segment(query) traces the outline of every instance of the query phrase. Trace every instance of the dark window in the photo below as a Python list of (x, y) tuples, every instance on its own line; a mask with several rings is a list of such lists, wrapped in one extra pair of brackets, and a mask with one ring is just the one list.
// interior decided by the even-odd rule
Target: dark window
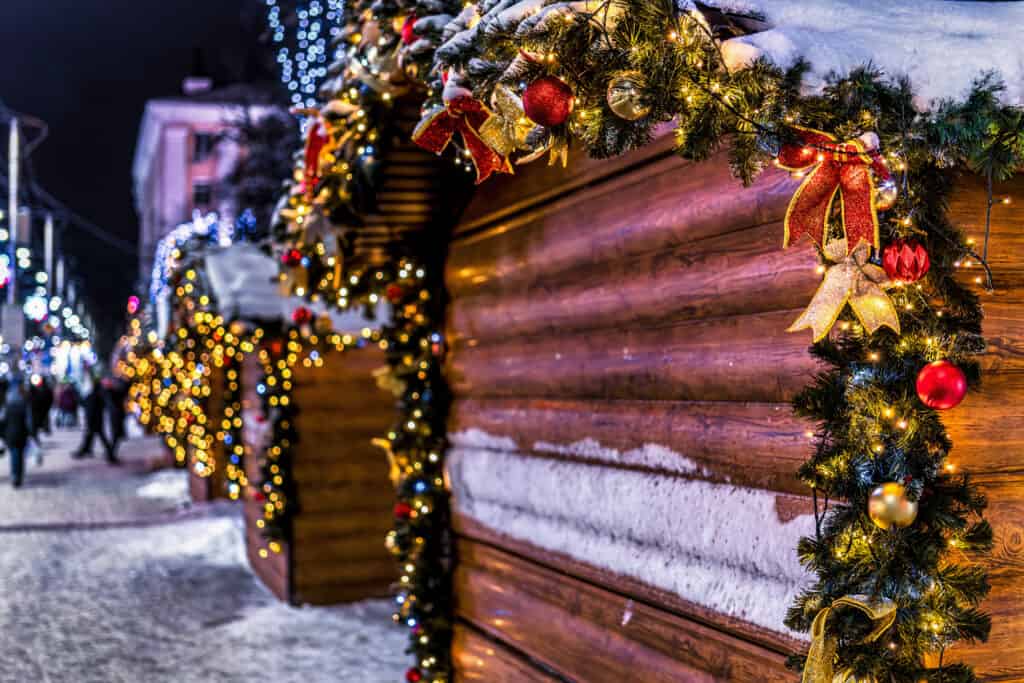
[(212, 185), (205, 182), (198, 182), (193, 185), (193, 206), (197, 207), (208, 206), (212, 203)]
[(212, 156), (216, 143), (216, 139), (213, 134), (200, 132), (194, 134), (193, 162), (201, 162)]

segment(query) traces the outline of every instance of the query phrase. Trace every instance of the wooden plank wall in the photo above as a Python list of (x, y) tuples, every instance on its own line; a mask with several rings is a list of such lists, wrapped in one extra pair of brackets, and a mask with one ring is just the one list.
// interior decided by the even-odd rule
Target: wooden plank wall
[[(281, 598), (295, 604), (329, 604), (386, 595), (397, 576), (396, 565), (384, 546), (384, 538), (392, 523), (393, 494), (385, 455), (371, 444), (371, 439), (387, 433), (395, 413), (393, 397), (377, 388), (371, 371), (384, 364), (383, 353), (374, 347), (342, 354), (327, 354), (323, 368), (295, 367), (293, 399), (299, 410), (296, 423), (300, 438), (293, 457), (292, 475), (297, 491), (297, 512), (293, 520), (293, 538), (279, 556), (263, 559), (255, 555), (261, 541), (254, 522), (261, 514), (258, 503), (246, 502), (247, 533), (251, 564), (267, 585)], [(246, 359), (245, 406), (247, 417), (260, 405), (253, 387), (261, 372), (255, 357)], [(258, 452), (259, 429), (247, 429), (247, 452)], [(256, 456), (245, 460), (251, 482), (260, 481)]]
[[(454, 437), (453, 462), (480, 455), (459, 445), (459, 434), (485, 432), (490, 449), (585, 463), (588, 467), (638, 469), (666, 478), (695, 477), (770, 492), (780, 521), (811, 512), (811, 504), (794, 472), (807, 455), (806, 425), (791, 415), (788, 402), (815, 372), (807, 335), (784, 332), (818, 286), (815, 254), (807, 244), (782, 251), (782, 217), (797, 182), (781, 171), (767, 172), (749, 189), (732, 179), (724, 155), (697, 165), (677, 159), (665, 138), (645, 149), (612, 161), (576, 160), (566, 171), (535, 165), (482, 186), (467, 210), (448, 255), (450, 375), (455, 394), (450, 430)], [(793, 638), (695, 604), (632, 578), (616, 574), (503, 532), (464, 515), (455, 491), (459, 560), (455, 581), (459, 623), (454, 653), (461, 680), (536, 681), (755, 681), (796, 679), (782, 668), (784, 654), (801, 645)], [(998, 290), (985, 298), (989, 345), (984, 390), (947, 415), (957, 464), (977, 474), (991, 498), (997, 546), (992, 560), (994, 629), (990, 643), (956, 652), (976, 665), (984, 680), (1024, 680), (1024, 414), (1014, 403), (1024, 387), (1024, 250), (1024, 182), (1007, 188), (1021, 203), (996, 207), (990, 252)], [(566, 445), (586, 441), (621, 453), (654, 443), (697, 463), (689, 474), (664, 462), (614, 462), (571, 449), (536, 449), (537, 443)], [(953, 216), (978, 240), (986, 202), (977, 181), (967, 178), (952, 208)], [(573, 481), (564, 481), (565, 496), (574, 496)]]

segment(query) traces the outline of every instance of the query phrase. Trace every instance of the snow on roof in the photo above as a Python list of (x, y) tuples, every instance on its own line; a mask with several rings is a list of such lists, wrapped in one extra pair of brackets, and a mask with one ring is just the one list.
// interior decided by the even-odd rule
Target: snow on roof
[[(335, 332), (357, 334), (364, 328), (379, 324), (368, 321), (361, 310), (338, 311), (327, 307), (323, 302), (311, 303), (299, 297), (282, 296), (277, 283), (278, 266), (276, 260), (251, 243), (237, 243), (222, 249), (211, 249), (205, 257), (206, 271), (219, 312), (228, 320), (238, 319), (242, 320), (268, 322), (279, 320), (288, 321), (292, 319), (292, 314), (298, 307), (307, 307), (318, 315), (327, 313), (331, 318)], [(377, 320), (387, 319), (377, 307)]]
[(963, 99), (976, 79), (994, 70), (1008, 86), (1001, 98), (1006, 105), (1024, 105), (1024, 2), (987, 2), (939, 0), (718, 0), (705, 0), (706, 4), (731, 12), (760, 15), (773, 29), (725, 41), (725, 52), (740, 63), (762, 53), (779, 66), (789, 66), (802, 56), (812, 67), (805, 84), (812, 90), (820, 88), (829, 72), (844, 74), (857, 67), (872, 64), (893, 78), (908, 76), (922, 109), (937, 99)]
[(281, 319), (286, 313), (286, 299), (280, 294), (275, 280), (277, 265), (273, 258), (265, 254), (254, 245), (247, 243), (239, 243), (223, 249), (210, 250), (205, 260), (207, 275), (220, 312), (228, 319), (263, 320)]

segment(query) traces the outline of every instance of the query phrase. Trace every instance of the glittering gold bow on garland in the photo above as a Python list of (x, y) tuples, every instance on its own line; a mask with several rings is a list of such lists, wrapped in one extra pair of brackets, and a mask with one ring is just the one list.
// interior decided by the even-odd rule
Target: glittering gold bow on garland
[(498, 86), (491, 96), (492, 114), (479, 128), (479, 134), (486, 144), (502, 156), (509, 156), (513, 151), (530, 149), (525, 140), (536, 125), (525, 116), (520, 98), (508, 86)]
[(828, 618), (833, 611), (846, 607), (857, 609), (864, 613), (873, 623), (873, 628), (862, 642), (867, 643), (875, 641), (894, 624), (896, 617), (896, 607), (893, 602), (886, 600), (873, 602), (864, 596), (845, 596), (835, 600), (830, 607), (824, 608), (816, 615), (811, 628), (812, 641), (803, 671), (802, 683), (844, 683), (851, 678), (844, 674), (834, 676), (834, 663), (838, 640), (835, 636), (828, 633)]
[(833, 263), (827, 269), (823, 280), (808, 306), (800, 316), (786, 331), (793, 332), (808, 328), (812, 328), (815, 344), (827, 335), (847, 303), (867, 332), (872, 333), (884, 325), (899, 334), (900, 330), (899, 318), (886, 289), (896, 285), (888, 279), (884, 269), (869, 263), (870, 247), (866, 242), (860, 242), (848, 256), (846, 239), (828, 241), (824, 249), (827, 259)]
[(567, 166), (568, 154), (568, 146), (565, 140), (549, 135), (544, 143), (534, 149), (527, 138), (538, 126), (528, 119), (524, 112), (521, 99), (507, 86), (498, 86), (494, 91), (491, 98), (492, 114), (479, 128), (479, 134), (486, 144), (500, 154), (507, 157), (518, 150), (530, 152), (515, 161), (516, 165), (531, 163), (550, 151), (549, 165), (553, 165), (560, 161), (563, 167)]

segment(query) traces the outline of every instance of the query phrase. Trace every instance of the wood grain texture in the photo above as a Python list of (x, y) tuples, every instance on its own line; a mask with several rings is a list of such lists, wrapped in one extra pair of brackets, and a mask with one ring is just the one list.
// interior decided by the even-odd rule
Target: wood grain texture
[(562, 683), (565, 679), (558, 678), (543, 671), (525, 658), (522, 654), (513, 651), (465, 623), (457, 623), (454, 628), (453, 651), (456, 683)]
[[(643, 401), (639, 400), (603, 401), (539, 399), (463, 398), (454, 402), (449, 427), (457, 442), (459, 433), (475, 429), (514, 442), (518, 453), (589, 461), (584, 455), (572, 454), (572, 445), (594, 441), (602, 448), (625, 453), (653, 443), (677, 453), (681, 459), (697, 465), (689, 476), (782, 492), (806, 494), (806, 487), (794, 476), (797, 468), (806, 458), (811, 424), (793, 416), (787, 405), (774, 403)], [(678, 469), (662, 469), (663, 474), (677, 476), (689, 466), (683, 461)], [(604, 460), (608, 466), (620, 466)]]
[(633, 680), (649, 682), (690, 681), (788, 681), (796, 678), (783, 667), (783, 656), (667, 611), (596, 586), (488, 546), (467, 540), (459, 541), (459, 563), (455, 577), (459, 616), (479, 629), (511, 645), (566, 678), (591, 683)]
[(721, 235), (671, 249), (645, 253), (630, 259), (617, 259), (601, 264), (588, 263), (582, 268), (541, 275), (532, 280), (492, 281), (491, 286), (478, 293), (468, 291), (453, 301), (449, 311), (451, 327), (459, 339), (471, 339), (482, 342), (515, 336), (562, 335), (586, 329), (664, 326), (679, 321), (792, 309), (794, 301), (809, 300), (820, 282), (817, 254), (808, 241), (789, 249), (780, 249), (781, 224), (772, 223)]
[(798, 310), (692, 321), (664, 328), (636, 328), (590, 331), (567, 338), (562, 336), (537, 339), (525, 345), (514, 341), (490, 346), (463, 346), (457, 343), (449, 362), (449, 378), (458, 396), (592, 399), (787, 401), (806, 384), (818, 367), (808, 352), (809, 337), (783, 331), (799, 314)]

